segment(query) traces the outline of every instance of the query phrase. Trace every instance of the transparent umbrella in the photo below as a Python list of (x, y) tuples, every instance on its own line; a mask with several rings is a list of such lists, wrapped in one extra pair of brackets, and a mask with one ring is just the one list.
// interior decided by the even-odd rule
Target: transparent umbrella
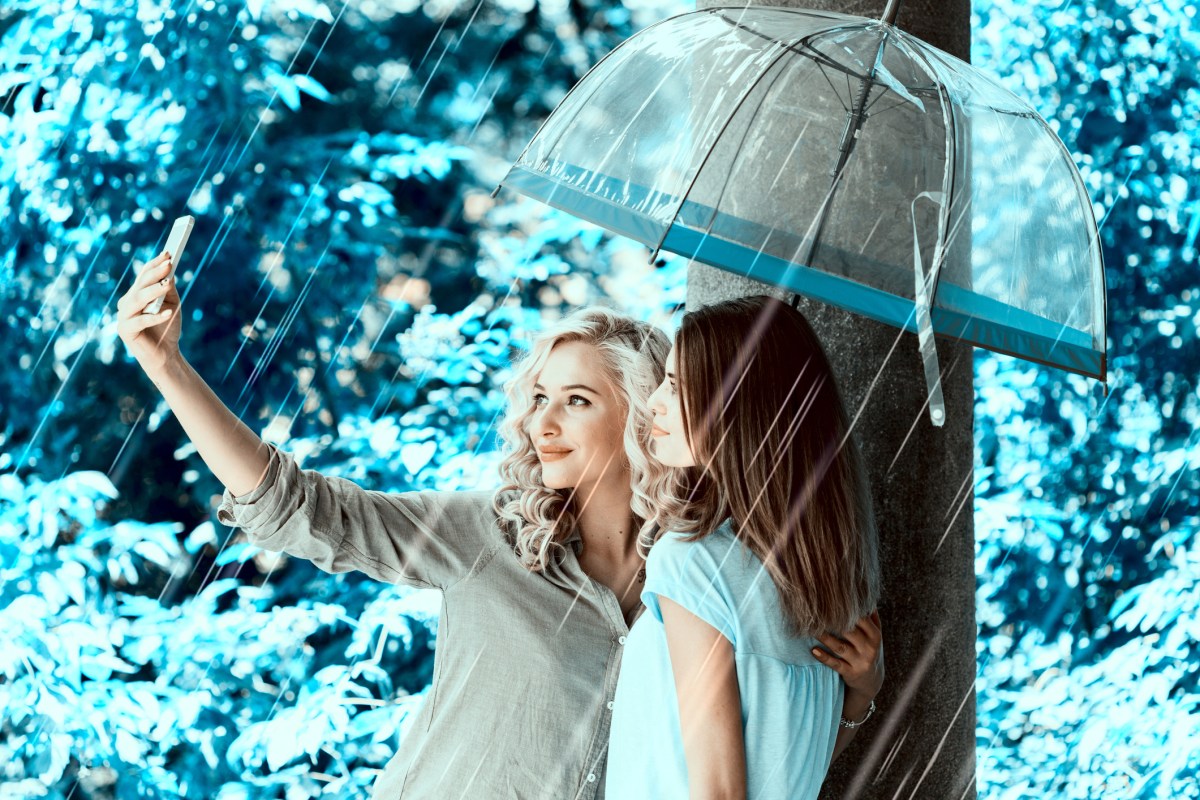
[(925, 366), (933, 424), (944, 421), (934, 333), (1105, 381), (1105, 295), (1102, 258), (1091, 201), (1071, 157), (1051, 128), (1032, 108), (984, 73), (883, 21), (826, 12), (764, 7), (735, 7), (687, 12), (651, 26), (622, 43), (588, 73), (549, 116), (501, 184), (648, 245), (655, 259), (661, 249), (757, 279), (917, 333)]

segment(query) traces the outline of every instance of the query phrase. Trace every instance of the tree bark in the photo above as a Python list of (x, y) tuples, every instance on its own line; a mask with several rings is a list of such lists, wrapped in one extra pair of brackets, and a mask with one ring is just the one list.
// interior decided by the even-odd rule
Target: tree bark
[[(947, 419), (942, 428), (933, 427), (923, 406), (927, 391), (915, 335), (815, 301), (802, 298), (800, 308), (818, 334), (831, 361), (869, 471), (880, 535), (884, 590), (880, 607), (885, 640), (886, 682), (876, 702), (879, 710), (831, 767), (821, 798), (935, 798), (949, 800), (975, 797), (975, 699), (976, 651), (973, 498), (973, 367), (972, 346), (937, 338)], [(901, 6), (897, 26), (966, 61), (970, 57), (970, 5), (968, 0), (910, 0)], [(709, 266), (691, 264), (688, 275), (687, 306), (691, 309), (734, 297), (765, 293), (787, 298), (789, 293)], [(831, 0), (782, 1), (757, 4), (818, 9), (880, 18), (885, 0), (854, 2)], [(729, 4), (700, 0), (699, 9)]]

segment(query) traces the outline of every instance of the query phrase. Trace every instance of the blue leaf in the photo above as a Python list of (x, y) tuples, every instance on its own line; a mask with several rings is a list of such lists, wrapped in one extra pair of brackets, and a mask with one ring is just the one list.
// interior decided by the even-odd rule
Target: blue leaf
[(326, 90), (324, 86), (310, 76), (305, 74), (297, 74), (292, 76), (292, 80), (298, 89), (311, 96), (325, 102), (332, 102), (333, 96)]
[(297, 112), (300, 108), (300, 94), (296, 84), (292, 78), (280, 72), (276, 69), (270, 67), (265, 76), (267, 83), (274, 88), (279, 98), (292, 110)]
[(223, 565), (231, 563), (235, 561), (243, 563), (251, 559), (262, 550), (258, 547), (249, 543), (244, 542), (231, 545), (224, 550), (216, 559), (216, 565)]

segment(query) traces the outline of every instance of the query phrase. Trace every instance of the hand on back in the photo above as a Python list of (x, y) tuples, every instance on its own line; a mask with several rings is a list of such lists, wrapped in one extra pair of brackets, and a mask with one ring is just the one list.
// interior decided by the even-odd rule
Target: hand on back
[(877, 610), (859, 620), (854, 627), (838, 636), (828, 634), (817, 637), (826, 649), (814, 648), (812, 653), (822, 663), (836, 670), (842, 677), (848, 691), (856, 693), (865, 699), (873, 699), (878, 693), (884, 681), (884, 663), (880, 617)]

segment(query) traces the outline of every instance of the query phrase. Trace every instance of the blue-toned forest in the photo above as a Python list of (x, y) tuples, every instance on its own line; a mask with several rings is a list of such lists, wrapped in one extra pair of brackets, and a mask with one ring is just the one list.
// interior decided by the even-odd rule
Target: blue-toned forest
[[(489, 194), (545, 116), (598, 58), (640, 28), (688, 7), (672, 0), (179, 0), (5, 0), (0, 6), (0, 584), (0, 797), (157, 798), (362, 797), (399, 742), (430, 680), (438, 598), (262, 553), (215, 519), (220, 487), (116, 335), (115, 305), (139, 266), (161, 249), (171, 219), (190, 212), (198, 222), (180, 271), (185, 355), (228, 405), (265, 438), (302, 456), (302, 464), (379, 489), (483, 487), (496, 479), (494, 429), (510, 358), (545, 323), (575, 305), (603, 301), (668, 327), (685, 291), (681, 259), (647, 265), (647, 250), (511, 193)], [(1200, 798), (1200, 484), (1200, 269), (1200, 20), (1188, 1), (1087, 0), (1052, 4), (983, 0), (974, 4), (973, 59), (1051, 120), (1079, 164), (1100, 222), (1107, 270), (1110, 390), (1062, 372), (976, 351), (975, 510), (978, 638), (978, 785), (980, 798)]]

